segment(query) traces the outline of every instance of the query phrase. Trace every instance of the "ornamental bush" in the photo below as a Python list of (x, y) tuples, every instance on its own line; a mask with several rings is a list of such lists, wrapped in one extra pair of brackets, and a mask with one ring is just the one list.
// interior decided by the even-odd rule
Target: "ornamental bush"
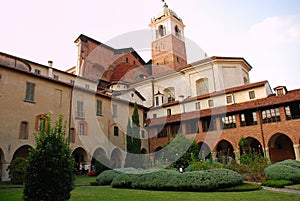
[(96, 181), (97, 181), (99, 185), (110, 185), (113, 180), (118, 176), (120, 175), (118, 174), (122, 174), (121, 172), (113, 170), (106, 170), (104, 171), (96, 177)]
[(279, 162), (271, 165), (266, 168), (265, 169), (264, 171), (267, 178), (267, 179), (272, 180), (287, 180), (291, 181), (295, 183), (300, 183), (300, 168), (299, 166), (300, 162), (298, 161), (291, 160), (287, 160), (285, 161)]
[(52, 128), (50, 115), (48, 115), (43, 121), (45, 126), (39, 133), (35, 135), (36, 144), (36, 148), (32, 149), (29, 154), (25, 177), (24, 200), (29, 201), (45, 200), (46, 201), (61, 201), (70, 199), (72, 188), (73, 190), (74, 174), (75, 170), (74, 167), (75, 163), (71, 150), (68, 145), (65, 136), (66, 130), (62, 123), (63, 119), (61, 115)]
[(243, 180), (242, 176), (235, 172), (227, 169), (216, 169), (210, 170), (188, 172), (180, 173), (174, 170), (162, 170), (154, 172), (149, 173), (141, 172), (143, 174), (121, 174), (114, 179), (111, 183), (112, 187), (119, 188), (150, 189), (151, 190), (160, 190), (195, 191), (213, 191), (222, 188), (232, 187), (237, 185), (242, 184)]
[(13, 184), (22, 184), (24, 183), (25, 173), (26, 170), (25, 169), (26, 159), (22, 158), (15, 158), (8, 167), (10, 177)]

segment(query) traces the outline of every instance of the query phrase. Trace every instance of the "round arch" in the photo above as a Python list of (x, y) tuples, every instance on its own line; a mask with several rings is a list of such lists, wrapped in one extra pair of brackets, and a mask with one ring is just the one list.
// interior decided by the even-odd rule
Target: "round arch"
[(117, 148), (116, 148), (112, 151), (110, 160), (111, 166), (113, 169), (116, 168), (121, 168), (122, 159), (122, 155), (121, 151)]
[(235, 159), (235, 157), (234, 150), (232, 145), (229, 141), (225, 140), (221, 140), (216, 146), (217, 156), (216, 154), (217, 160), (218, 160), (224, 163), (227, 163), (231, 161), (229, 160)]
[(211, 158), (211, 150), (209, 146), (204, 142), (200, 142), (198, 143), (200, 150), (198, 156), (199, 159), (202, 160), (208, 159)]
[[(262, 156), (264, 156), (264, 155), (261, 143), (255, 138), (251, 137), (246, 137), (245, 139), (247, 140), (249, 147), (249, 148), (248, 152), (250, 153), (254, 153), (258, 154)], [(240, 149), (240, 153), (242, 156), (243, 152), (241, 146)]]
[(287, 135), (280, 133), (276, 133), (278, 134), (274, 134), (270, 139), (268, 144), (270, 157), (271, 162), (277, 162), (289, 159), (295, 160), (295, 154), (292, 141)]
[(147, 154), (147, 151), (144, 147), (141, 151), (141, 154)]
[(88, 158), (87, 152), (81, 147), (77, 147), (79, 148), (74, 149), (72, 153), (73, 158), (74, 157), (76, 165), (77, 172), (80, 174), (86, 172), (83, 170), (89, 169), (87, 162)]
[(97, 161), (98, 161), (107, 166), (109, 166), (108, 162), (108, 158), (106, 153), (104, 149), (100, 147), (96, 149), (93, 154), (92, 157), (91, 165), (94, 166), (96, 162)]
[(20, 147), (14, 152), (12, 160), (14, 160), (16, 158), (26, 158), (24, 159), (28, 158), (29, 154), (29, 149), (32, 148), (30, 145), (24, 145)]

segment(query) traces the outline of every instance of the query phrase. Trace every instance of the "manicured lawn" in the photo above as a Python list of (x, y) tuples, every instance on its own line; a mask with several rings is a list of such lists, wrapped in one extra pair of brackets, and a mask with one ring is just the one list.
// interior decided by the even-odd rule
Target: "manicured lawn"
[[(94, 201), (98, 200), (105, 201), (130, 201), (134, 200), (139, 201), (180, 201), (203, 200), (207, 200), (211, 201), (218, 200), (229, 200), (233, 201), (237, 200), (250, 201), (270, 200), (275, 201), (283, 200), (288, 201), (300, 200), (300, 195), (298, 195), (261, 190), (244, 192), (213, 192), (209, 193), (197, 192), (181, 192), (159, 191), (138, 190), (126, 189), (116, 189), (109, 186), (79, 186), (82, 185), (87, 185), (91, 182), (95, 181), (95, 177), (77, 176), (75, 181), (76, 187), (72, 192), (71, 201)], [(11, 201), (18, 201), (22, 200), (23, 188), (2, 188), (5, 187), (12, 187), (13, 185), (6, 183), (0, 183), (0, 200)]]
[(134, 200), (141, 201), (158, 201), (156, 200), (165, 201), (180, 201), (203, 200), (207, 200), (211, 201), (218, 200), (229, 200), (233, 201), (237, 200), (250, 201), (257, 200), (255, 201), (266, 200), (278, 201), (280, 200), (291, 201), (300, 200), (300, 195), (287, 194), (262, 190), (245, 192), (237, 192), (239, 193), (231, 192), (213, 192), (209, 193), (195, 192), (179, 192), (157, 191), (138, 190), (124, 189), (118, 189), (112, 188), (108, 186), (103, 187), (101, 186), (96, 186), (92, 187), (77, 187), (72, 193), (71, 201), (94, 201), (98, 200), (107, 201), (130, 201)]
[[(158, 201), (156, 200), (165, 201), (180, 201), (203, 200), (207, 200), (211, 201), (218, 200), (229, 200), (233, 201), (237, 200), (250, 201), (256, 200), (257, 201), (264, 200), (281, 201), (279, 200), (291, 201), (300, 200), (300, 195), (289, 194), (283, 193), (274, 192), (263, 190), (244, 192), (213, 192), (209, 193), (191, 192), (179, 192), (157, 191), (138, 190), (124, 189), (116, 189), (109, 186), (83, 186), (77, 187), (72, 191), (71, 201), (94, 201), (98, 200), (105, 201), (130, 201), (134, 200), (139, 201)], [(23, 189), (18, 188), (16, 189), (0, 189), (0, 200), (11, 201), (18, 201), (22, 200), (22, 193)]]

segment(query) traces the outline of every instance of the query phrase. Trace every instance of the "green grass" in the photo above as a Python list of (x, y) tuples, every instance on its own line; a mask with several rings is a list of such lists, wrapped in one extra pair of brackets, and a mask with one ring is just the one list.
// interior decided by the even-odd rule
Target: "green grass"
[[(238, 201), (236, 200), (250, 201), (257, 200), (255, 201), (266, 200), (278, 201), (282, 200), (289, 201), (300, 200), (300, 195), (289, 194), (269, 191), (263, 190), (244, 192), (212, 192), (208, 193), (198, 192), (181, 192), (159, 191), (136, 190), (128, 189), (120, 189), (112, 188), (109, 186), (80, 186), (82, 187), (77, 187), (72, 191), (72, 195), (70, 201), (94, 201), (98, 200), (105, 201), (130, 201), (134, 200), (139, 201), (180, 201), (203, 200), (208, 200), (212, 201), (225, 200)], [(18, 201), (22, 200), (22, 189), (18, 188), (16, 189), (0, 189), (0, 200), (11, 201)]]
[[(139, 201), (180, 201), (203, 200), (217, 201), (220, 200), (226, 200), (237, 201), (235, 200), (252, 201), (268, 200), (277, 201), (282, 200), (289, 201), (300, 200), (300, 195), (291, 194), (262, 190), (243, 192), (211, 192), (207, 193), (199, 192), (182, 192), (160, 191), (139, 190), (127, 189), (120, 189), (112, 188), (109, 186), (77, 186), (80, 185), (87, 185), (91, 182), (95, 181), (95, 177), (77, 176), (75, 181), (76, 187), (72, 192), (70, 201), (94, 201), (98, 200), (105, 201), (130, 201), (134, 200)], [(11, 187), (13, 186), (18, 187), (17, 185), (13, 185), (8, 182), (0, 182), (0, 200), (11, 201), (18, 201), (22, 200), (23, 188), (2, 188), (5, 187)], [(244, 185), (243, 188), (249, 188), (249, 185)]]
[(90, 182), (92, 182), (96, 181), (96, 177), (94, 176), (79, 175), (75, 177), (75, 181), (74, 184), (77, 185), (90, 185)]

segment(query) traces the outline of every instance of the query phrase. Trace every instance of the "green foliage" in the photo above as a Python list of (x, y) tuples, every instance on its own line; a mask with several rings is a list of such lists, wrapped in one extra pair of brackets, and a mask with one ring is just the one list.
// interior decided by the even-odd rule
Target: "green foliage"
[(217, 169), (213, 170), (197, 171), (191, 172), (179, 173), (178, 171), (170, 170), (162, 170), (148, 173), (142, 172), (139, 174), (121, 174), (117, 177), (111, 183), (112, 187), (121, 188), (151, 189), (152, 190), (164, 190), (187, 191), (185, 190), (194, 191), (213, 191), (217, 189), (229, 187), (241, 184), (243, 182), (243, 178), (237, 173), (233, 171), (225, 169)]
[(196, 159), (194, 158), (199, 156), (198, 155), (200, 149), (198, 145), (195, 141), (188, 139), (182, 134), (178, 134), (173, 140), (164, 145), (164, 151), (159, 160), (163, 160), (162, 161), (166, 160), (171, 162), (170, 167), (172, 167), (178, 169), (178, 168), (183, 166), (184, 168), (188, 167), (190, 163)]
[(286, 180), (268, 180), (266, 181), (265, 181), (261, 184), (264, 186), (279, 188), (284, 188), (285, 186), (292, 185), (293, 183), (292, 181)]
[(218, 189), (217, 192), (238, 192), (251, 191), (258, 190), (262, 189), (261, 185), (258, 184), (244, 183), (243, 184), (227, 188), (222, 189)]
[(273, 164), (267, 167), (264, 171), (267, 178), (267, 179), (274, 180), (287, 180), (291, 181), (295, 183), (300, 183), (300, 172), (299, 161), (287, 160), (288, 161), (284, 161)]
[(130, 119), (128, 119), (127, 130), (126, 140), (127, 144), (127, 153), (125, 161), (125, 167), (130, 167), (141, 168), (143, 165), (143, 159), (141, 155), (141, 147), (140, 128), (139, 120), (138, 107), (136, 102), (134, 105), (134, 110), (132, 116), (132, 124), (131, 126)]
[(197, 162), (193, 162), (184, 170), (187, 171), (198, 171), (202, 170), (217, 169), (223, 168), (225, 165), (221, 163), (217, 162), (205, 161), (195, 161)]
[(37, 134), (35, 136), (36, 144), (36, 148), (31, 150), (28, 159), (28, 165), (26, 169), (24, 196), (24, 200), (28, 201), (45, 200), (49, 201), (56, 200), (68, 200), (70, 197), (70, 193), (73, 189), (74, 175), (74, 167), (75, 163), (65, 137), (66, 130), (62, 123), (63, 119), (62, 115), (55, 123), (55, 126), (51, 127), (51, 117), (48, 115), (43, 121), (47, 123), (46, 128)]
[(25, 170), (26, 159), (22, 158), (15, 158), (8, 167), (10, 177), (13, 184), (23, 184), (24, 182), (24, 177), (26, 169)]
[(113, 180), (118, 176), (121, 174), (122, 174), (122, 172), (113, 170), (107, 170), (103, 172), (96, 177), (96, 181), (97, 181), (99, 185), (110, 185)]
[(247, 138), (246, 140), (243, 136), (238, 143), (239, 147), (241, 148), (241, 152), (244, 153), (248, 153), (250, 149), (249, 142), (248, 144)]

